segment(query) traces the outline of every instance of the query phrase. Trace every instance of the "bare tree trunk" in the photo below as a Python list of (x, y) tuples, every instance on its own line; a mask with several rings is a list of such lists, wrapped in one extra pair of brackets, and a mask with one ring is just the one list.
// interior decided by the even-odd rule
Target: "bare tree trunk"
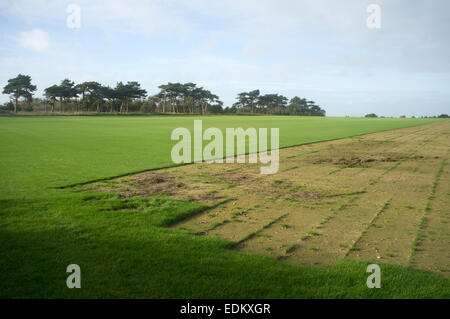
[(81, 103), (81, 107), (80, 108), (82, 112), (83, 110), (83, 103), (84, 105), (86, 101), (85, 100), (85, 93), (83, 90), (82, 95), (82, 101), (80, 101)]
[(15, 99), (14, 108), (14, 113), (17, 113), (18, 97), (16, 95)]

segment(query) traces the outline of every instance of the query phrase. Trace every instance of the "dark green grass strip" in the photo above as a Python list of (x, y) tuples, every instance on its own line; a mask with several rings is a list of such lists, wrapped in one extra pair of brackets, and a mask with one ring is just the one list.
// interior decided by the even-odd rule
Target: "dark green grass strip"
[(355, 241), (350, 249), (346, 252), (345, 257), (347, 257), (350, 253), (352, 251), (358, 250), (357, 245), (361, 239), (367, 231), (373, 224), (380, 215), (388, 208), (392, 198), (391, 198), (385, 202), (372, 219), (368, 224), (366, 228), (362, 231), (360, 235)]
[(264, 230), (268, 228), (283, 218), (289, 214), (287, 213), (276, 218), (268, 223), (264, 225), (259, 229), (246, 235), (246, 236), (234, 243), (232, 246), (234, 248), (241, 244), (242, 243), (252, 238), (263, 231)]
[(408, 265), (411, 266), (415, 254), (420, 248), (421, 243), (425, 237), (424, 230), (426, 229), (428, 220), (427, 215), (430, 210), (430, 206), (431, 202), (434, 198), (437, 186), (445, 166), (447, 165), (446, 160), (443, 160), (440, 165), (435, 175), (435, 178), (431, 186), (430, 193), (427, 199), (424, 209), (424, 213), (419, 223), (417, 232), (414, 240), (411, 247), (411, 252), (408, 261)]
[(185, 218), (180, 218), (174, 221), (169, 225), (167, 226), (175, 227), (179, 223), (184, 222), (200, 214), (202, 214), (206, 212), (222, 205), (230, 201), (235, 200), (235, 198), (229, 198), (222, 200), (211, 205), (205, 206), (207, 205), (203, 205), (203, 209), (202, 210), (198, 210), (197, 212), (184, 217)]
[(338, 197), (349, 196), (363, 194), (368, 192), (365, 190), (360, 190), (362, 191), (358, 191), (347, 193), (333, 194), (327, 195), (324, 197)]

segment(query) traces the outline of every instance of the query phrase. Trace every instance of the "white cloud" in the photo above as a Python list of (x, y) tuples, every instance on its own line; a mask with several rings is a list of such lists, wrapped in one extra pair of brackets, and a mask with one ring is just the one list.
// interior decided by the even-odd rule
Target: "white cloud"
[(33, 30), (21, 32), (18, 41), (19, 45), (24, 48), (41, 53), (46, 52), (49, 46), (49, 38), (48, 33), (40, 29), (33, 29)]

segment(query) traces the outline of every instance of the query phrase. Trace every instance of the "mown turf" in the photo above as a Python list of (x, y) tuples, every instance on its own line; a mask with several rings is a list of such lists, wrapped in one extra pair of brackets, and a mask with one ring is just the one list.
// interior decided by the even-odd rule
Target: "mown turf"
[(179, 127), (193, 128), (194, 119), (202, 119), (204, 129), (208, 127), (231, 128), (241, 127), (245, 128), (252, 127), (280, 128), (280, 147), (339, 138), (385, 130), (411, 126), (432, 122), (434, 119), (379, 119), (345, 118), (246, 116), (215, 116), (195, 117), (191, 116), (111, 117), (68, 117), (0, 117), (0, 177), (2, 181), (0, 188), (1, 198), (33, 197), (42, 194), (45, 188), (61, 186), (76, 183), (148, 169), (173, 165), (170, 154), (172, 146), (176, 143), (170, 140), (172, 129)]
[[(199, 236), (183, 231), (164, 228), (167, 224), (204, 209), (201, 205), (162, 198), (135, 198), (126, 200), (107, 194), (84, 194), (54, 187), (152, 168), (170, 165), (170, 132), (175, 127), (192, 127), (193, 117), (52, 117), (0, 118), (0, 237), (1, 247), (0, 270), (0, 297), (166, 297), (191, 298), (246, 297), (261, 298), (354, 297), (413, 298), (450, 296), (448, 279), (401, 267), (382, 265), (382, 289), (367, 289), (366, 262), (344, 261), (329, 269), (290, 266), (262, 256), (243, 254), (227, 249), (231, 243), (224, 240)], [(280, 145), (284, 146), (427, 123), (423, 120), (273, 117), (204, 117), (204, 126), (231, 127), (281, 127)], [(82, 274), (82, 288), (70, 290), (66, 286), (66, 266), (72, 263), (80, 264)]]

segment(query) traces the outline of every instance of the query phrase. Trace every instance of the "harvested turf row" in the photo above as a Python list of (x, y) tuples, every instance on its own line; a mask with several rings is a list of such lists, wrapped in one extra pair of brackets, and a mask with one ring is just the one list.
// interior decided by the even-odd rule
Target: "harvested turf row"
[[(315, 214), (316, 221), (307, 220), (303, 225), (292, 220), (291, 214), (284, 218), (287, 222), (285, 226), (281, 225), (274, 225), (265, 231), (263, 236), (254, 240), (259, 242), (260, 252), (263, 245), (264, 250), (268, 250), (270, 255), (275, 255), (279, 257), (282, 253), (284, 248), (285, 256), (287, 261), (294, 261), (295, 264), (309, 264), (307, 263), (327, 265), (333, 264), (346, 250), (352, 240), (342, 241), (342, 236), (339, 232), (335, 234), (338, 238), (330, 239), (326, 240), (326, 236), (320, 236), (320, 229), (333, 219), (337, 212), (342, 215), (346, 215), (343, 212), (347, 206), (351, 206), (355, 198), (352, 198), (349, 203), (345, 204), (341, 203), (336, 210), (335, 207), (331, 212), (329, 207), (324, 215)], [(320, 248), (324, 245), (330, 247), (326, 242), (339, 242), (338, 247), (333, 246), (332, 253), (329, 253), (331, 260), (323, 261), (327, 259), (324, 255), (324, 250), (328, 247)], [(249, 242), (245, 248), (250, 251), (259, 245)], [(349, 220), (342, 224), (354, 223), (355, 219), (350, 212)], [(300, 254), (303, 258), (295, 258)], [(312, 228), (307, 225), (317, 225)], [(319, 223), (318, 216), (322, 217)], [(355, 192), (357, 195), (363, 192)], [(358, 217), (362, 217), (360, 213)], [(291, 248), (295, 245), (295, 249)], [(306, 259), (303, 261), (298, 259)], [(320, 156), (320, 153), (315, 154)]]
[[(367, 260), (377, 260), (381, 259), (385, 262), (407, 265), (409, 257), (409, 248), (414, 239), (417, 225), (423, 214), (421, 208), (425, 204), (427, 195), (425, 191), (432, 182), (429, 175), (418, 176), (426, 178), (417, 178), (417, 174), (413, 173), (411, 168), (417, 165), (411, 160), (407, 160), (402, 163), (402, 169), (382, 180), (375, 186), (375, 190), (379, 192), (387, 191), (393, 195), (393, 199), (388, 209), (378, 217), (377, 221), (371, 225), (358, 242), (354, 250), (349, 253), (347, 257), (354, 258), (359, 258)], [(425, 162), (420, 163), (424, 169), (429, 168), (432, 158)], [(417, 151), (426, 153), (426, 147)], [(433, 148), (428, 146), (429, 152)]]
[(449, 220), (450, 214), (448, 208), (448, 203), (445, 199), (450, 196), (448, 186), (450, 183), (450, 175), (448, 169), (448, 165), (444, 159), (438, 171), (434, 182), (431, 188), (430, 195), (424, 209), (424, 213), (418, 228), (415, 239), (411, 248), (411, 254), (409, 264), (411, 268), (422, 269), (439, 273), (445, 276), (450, 276), (450, 255), (449, 251), (450, 239), (450, 231)]
[[(321, 231), (316, 231), (312, 230), (313, 236), (309, 236), (303, 245), (300, 245), (286, 260), (295, 264), (331, 265), (344, 256), (354, 241), (354, 238), (358, 238), (370, 219), (376, 212), (376, 208), (386, 201), (390, 192), (383, 196), (383, 192), (371, 192), (367, 194), (361, 195), (358, 201), (356, 199), (345, 207), (328, 222), (325, 229)], [(388, 168), (380, 174), (377, 179), (386, 178), (386, 175), (393, 172), (403, 161)], [(364, 198), (364, 205), (360, 206), (356, 203), (359, 202)], [(417, 148), (412, 151), (411, 156), (416, 152)]]

